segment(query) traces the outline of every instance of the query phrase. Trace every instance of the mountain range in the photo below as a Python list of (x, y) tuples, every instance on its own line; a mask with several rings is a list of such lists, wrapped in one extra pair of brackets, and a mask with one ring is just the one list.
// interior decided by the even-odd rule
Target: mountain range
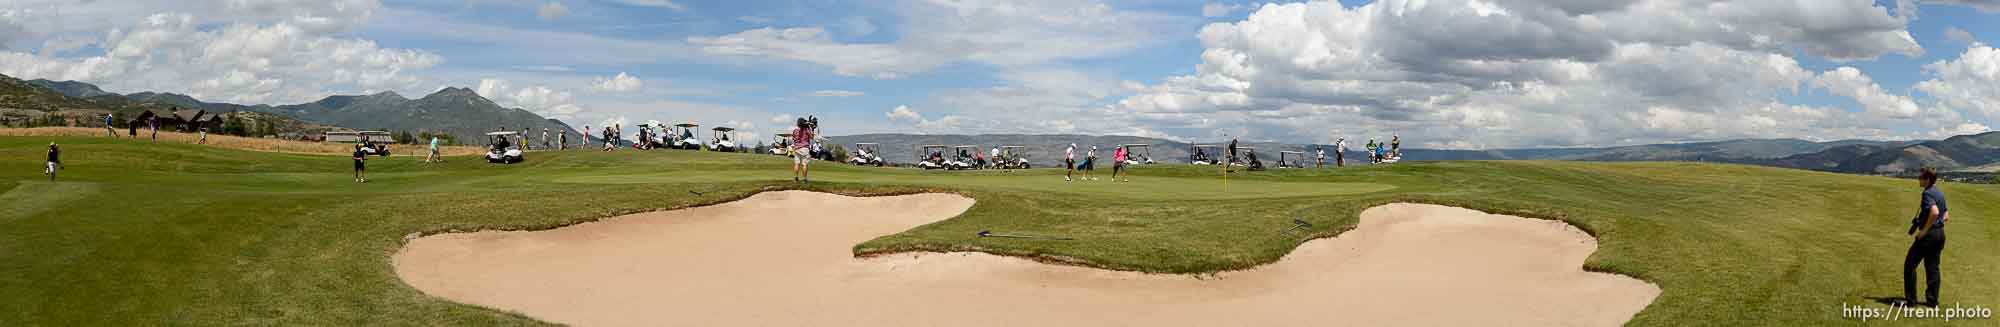
[[(523, 109), (503, 107), (467, 88), (448, 87), (420, 98), (410, 99), (393, 92), (384, 92), (367, 95), (338, 95), (307, 103), (287, 105), (252, 105), (206, 102), (181, 94), (149, 92), (122, 94), (105, 91), (92, 84), (74, 81), (54, 81), (38, 79), (9, 84), (0, 82), (0, 87), (15, 91), (0, 92), (0, 108), (8, 107), (8, 103), (32, 104), (37, 108), (55, 109), (97, 106), (109, 111), (137, 111), (133, 108), (157, 110), (162, 106), (209, 111), (213, 113), (250, 112), (278, 115), (316, 124), (350, 129), (444, 133), (464, 142), (483, 143), (483, 133), (498, 129), (539, 131), (545, 128), (552, 131), (575, 130), (563, 122), (546, 118)], [(21, 85), (33, 86), (25, 89)]]

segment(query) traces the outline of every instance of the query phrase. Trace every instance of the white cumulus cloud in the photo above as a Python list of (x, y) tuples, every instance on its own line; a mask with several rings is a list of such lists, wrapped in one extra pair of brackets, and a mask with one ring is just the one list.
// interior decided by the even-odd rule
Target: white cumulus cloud
[(313, 101), (336, 92), (363, 93), (392, 90), (415, 91), (425, 82), (410, 73), (440, 64), (444, 59), (426, 51), (378, 47), (372, 40), (334, 37), (324, 26), (311, 25), (317, 16), (301, 15), (265, 25), (242, 23), (206, 26), (189, 14), (168, 13), (148, 16), (132, 27), (111, 29), (97, 42), (105, 51), (96, 56), (56, 57), (17, 51), (0, 51), (0, 73), (20, 78), (88, 81), (115, 92), (159, 91), (186, 94), (203, 100), (253, 104), (274, 103), (283, 104)]
[(597, 77), (592, 84), (592, 90), (599, 92), (629, 92), (641, 89), (644, 85), (642, 80), (623, 72), (621, 72), (611, 78)]

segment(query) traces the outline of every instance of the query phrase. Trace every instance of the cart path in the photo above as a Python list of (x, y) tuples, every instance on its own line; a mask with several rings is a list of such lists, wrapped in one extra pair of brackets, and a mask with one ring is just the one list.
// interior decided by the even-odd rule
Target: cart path
[(974, 205), (971, 198), (939, 194), (860, 198), (796, 191), (762, 193), (740, 201), (713, 206), (624, 216), (546, 231), (443, 234), (414, 239), (392, 258), (397, 274), (417, 290), (446, 299), (520, 313), (546, 321), (585, 326), (732, 325), (1524, 325), (1620, 325), (1659, 295), (1657, 286), (1619, 275), (1581, 271), (1581, 262), (1597, 247), (1594, 238), (1562, 222), (1497, 215), (1434, 205), (1393, 204), (1367, 209), (1356, 229), (1334, 238), (1309, 241), (1275, 264), (1201, 279), (1042, 264), (1030, 260), (975, 253), (923, 253), (854, 259), (852, 245), (958, 215)]

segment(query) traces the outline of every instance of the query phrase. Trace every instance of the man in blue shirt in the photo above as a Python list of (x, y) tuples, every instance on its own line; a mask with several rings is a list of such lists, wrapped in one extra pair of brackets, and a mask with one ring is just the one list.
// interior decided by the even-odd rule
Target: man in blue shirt
[[(1916, 235), (1915, 240), (1908, 251), (1904, 266), (1905, 301), (1916, 304), (1923, 304), (1935, 307), (1939, 304), (1939, 290), (1941, 283), (1939, 265), (1940, 254), (1945, 242), (1944, 226), (1949, 216), (1948, 206), (1945, 196), (1936, 185), (1938, 177), (1935, 168), (1927, 167), (1921, 169), (1918, 180), (1924, 190), (1921, 194), (1920, 207), (1907, 233)], [(1921, 262), (1925, 268), (1926, 294), (1925, 302), (1916, 302), (1915, 283), (1915, 268)]]

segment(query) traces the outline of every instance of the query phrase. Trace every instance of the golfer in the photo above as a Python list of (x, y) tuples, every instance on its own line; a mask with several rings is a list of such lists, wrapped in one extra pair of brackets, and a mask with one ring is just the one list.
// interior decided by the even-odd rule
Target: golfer
[(1316, 168), (1323, 168), (1325, 160), (1325, 155), (1324, 146), (1316, 146)]
[(442, 162), (442, 158), (440, 154), (439, 145), (440, 141), (439, 138), (434, 136), (430, 139), (429, 148), (429, 153), (426, 158), (425, 162), (430, 163)]
[(158, 121), (157, 116), (147, 117), (147, 122), (150, 129), (151, 130), (150, 139), (157, 140), (158, 125)]
[(198, 129), (199, 133), (199, 138), (196, 144), (206, 144), (208, 127), (202, 127)]
[(547, 128), (543, 128), (541, 135), (541, 144), (544, 150), (550, 148), (550, 144), (549, 131)]
[(613, 139), (614, 133), (612, 127), (606, 126), (604, 130), (601, 133), (601, 140), (603, 141), (604, 145), (603, 151), (609, 152), (614, 150), (615, 145), (615, 140)]
[(1399, 135), (1392, 135), (1392, 139), (1391, 141), (1389, 154), (1399, 158), (1401, 156), (1400, 147), (1400, 139)]
[(1098, 161), (1097, 150), (1097, 146), (1093, 145), (1088, 151), (1085, 159), (1078, 168), (1083, 171), (1084, 179), (1094, 181), (1099, 179), (1092, 176), (1094, 169), (1094, 163)]
[(587, 149), (588, 145), (588, 134), (591, 130), (587, 124), (579, 132), (581, 138), (580, 149)]
[(1237, 162), (1238, 150), (1238, 139), (1232, 139), (1229, 144), (1227, 150), (1227, 157), (1228, 161), (1225, 165), (1233, 164)]
[(813, 138), (813, 129), (805, 118), (799, 118), (795, 128), (792, 133), (790, 152), (794, 160), (793, 170), (795, 175), (795, 182), (810, 185), (808, 166), (812, 158), (810, 145)]
[[(1939, 295), (1941, 282), (1940, 261), (1941, 252), (1946, 242), (1944, 227), (1949, 217), (1948, 205), (1944, 194), (1936, 185), (1938, 176), (1934, 167), (1921, 168), (1918, 180), (1922, 190), (1919, 210), (1911, 222), (1911, 226), (1906, 233), (1916, 235), (1912, 244), (1907, 252), (1903, 268), (1904, 276), (1905, 301), (1912, 304), (1923, 304), (1935, 307), (1939, 305)], [(1925, 302), (1916, 302), (1915, 283), (1915, 269), (1919, 263), (1923, 263), (1926, 283)]]
[(109, 136), (115, 138), (116, 138), (115, 130), (114, 126), (114, 118), (112, 114), (106, 114), (104, 121), (105, 127)]
[(1344, 167), (1344, 163), (1345, 141), (1343, 137), (1337, 140), (1335, 145), (1336, 149), (1335, 153), (1336, 163), (1336, 167)]
[(366, 155), (363, 151), (361, 145), (357, 144), (352, 154), (352, 158), (354, 162), (354, 181), (358, 183), (366, 183), (364, 176)]
[[(1124, 170), (1129, 158), (1129, 154), (1126, 148), (1122, 146), (1114, 151), (1114, 173), (1113, 177), (1115, 181), (1124, 182), (1129, 182), (1129, 173)], [(1124, 176), (1124, 180), (1120, 180), (1121, 175)]]
[(567, 146), (567, 129), (558, 131), (557, 140), (557, 148), (559, 151), (566, 150)]
[(1072, 143), (1065, 149), (1065, 164), (1066, 170), (1065, 177), (1065, 181), (1072, 181), (1072, 176), (1076, 170), (1075, 152), (1076, 148), (1076, 144)]
[(49, 145), (46, 157), (45, 173), (51, 182), (55, 181), (57, 169), (58, 170), (62, 168), (59, 158), (59, 150), (57, 144), (53, 142)]

